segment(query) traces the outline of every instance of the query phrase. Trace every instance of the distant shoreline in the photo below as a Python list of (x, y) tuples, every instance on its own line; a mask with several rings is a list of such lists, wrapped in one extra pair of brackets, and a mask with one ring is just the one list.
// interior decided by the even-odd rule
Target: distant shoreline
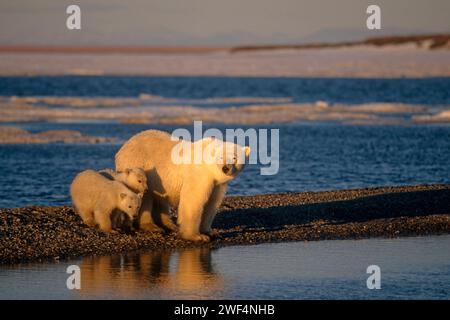
[(430, 49), (450, 48), (450, 34), (429, 34), (423, 35), (389, 36), (368, 38), (364, 40), (356, 41), (336, 42), (308, 43), (303, 44), (251, 45), (225, 46), (120, 46), (89, 46), (49, 45), (45, 46), (41, 45), (0, 45), (0, 53), (54, 53), (77, 54), (202, 54), (222, 52), (231, 53), (282, 50), (296, 49), (294, 50), (314, 49), (337, 48), (369, 45), (379, 47), (390, 45), (414, 44), (419, 47), (423, 47), (427, 41), (426, 47)]
[(94, 75), (99, 76), (195, 76), (250, 77), (306, 77), (383, 78), (401, 78), (450, 77), (450, 35), (437, 36), (378, 38), (356, 42), (315, 44), (223, 47), (72, 47), (53, 47), (5, 46), (0, 48), (0, 76), (10, 76)]
[(33, 46), (29, 45), (14, 45), (8, 46), (4, 45), (0, 45), (0, 53), (34, 53), (39, 54), (43, 53), (50, 54), (54, 53), (69, 54), (202, 54), (218, 52), (225, 52), (231, 49), (227, 47), (156, 47), (158, 46), (150, 47), (128, 46), (50, 46), (43, 46), (37, 45)]
[(218, 238), (207, 244), (197, 244), (181, 240), (173, 234), (166, 235), (139, 232), (134, 234), (106, 234), (85, 225), (69, 206), (59, 207), (34, 206), (21, 208), (0, 209), (0, 264), (55, 260), (93, 255), (107, 255), (136, 250), (166, 250), (200, 246), (205, 246), (213, 248), (231, 245), (243, 245), (292, 241), (306, 241), (367, 238), (435, 235), (450, 234), (450, 185), (427, 185), (396, 187), (386, 187), (320, 192), (309, 192), (226, 197), (214, 224), (218, 232)]
[(423, 47), (426, 41), (427, 43), (428, 41), (427, 48), (433, 50), (443, 48), (450, 48), (450, 34), (431, 34), (427, 35), (403, 36), (391, 36), (367, 38), (367, 39), (359, 41), (354, 41), (330, 43), (318, 43), (302, 44), (270, 45), (238, 46), (230, 49), (231, 52), (255, 51), (262, 50), (273, 50), (296, 49), (314, 49), (337, 48), (359, 46), (369, 45), (370, 46), (380, 47), (392, 45), (414, 44), (418, 47)]

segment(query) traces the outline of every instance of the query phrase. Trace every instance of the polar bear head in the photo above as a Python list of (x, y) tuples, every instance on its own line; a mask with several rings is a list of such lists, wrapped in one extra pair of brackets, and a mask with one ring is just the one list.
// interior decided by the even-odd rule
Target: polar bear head
[(140, 194), (136, 194), (130, 190), (126, 189), (125, 191), (126, 187), (124, 187), (125, 189), (120, 192), (119, 194), (118, 205), (118, 209), (119, 209), (127, 214), (132, 221), (138, 214), (139, 210), (141, 206), (142, 199), (142, 195)]
[(219, 183), (224, 183), (229, 181), (236, 177), (244, 168), (247, 160), (250, 154), (250, 147), (246, 146), (245, 147), (229, 142), (225, 142), (212, 138), (205, 138), (203, 141), (203, 160), (208, 166), (215, 180)]
[(140, 194), (144, 194), (148, 189), (147, 178), (145, 171), (141, 168), (130, 168), (118, 173), (119, 177), (118, 181), (121, 181), (135, 192)]

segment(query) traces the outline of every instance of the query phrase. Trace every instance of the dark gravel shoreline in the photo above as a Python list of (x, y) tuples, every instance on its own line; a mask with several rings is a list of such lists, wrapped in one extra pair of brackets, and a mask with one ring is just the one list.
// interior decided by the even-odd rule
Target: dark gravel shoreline
[(142, 249), (159, 250), (189, 247), (200, 245), (214, 247), (263, 243), (268, 242), (327, 240), (336, 239), (357, 239), (375, 237), (390, 237), (445, 234), (450, 233), (450, 185), (424, 185), (420, 186), (390, 187), (337, 191), (293, 193), (230, 197), (226, 198), (213, 226), (218, 230), (218, 237), (209, 244), (196, 244), (178, 239), (175, 234), (165, 235), (139, 232), (134, 234), (106, 234), (84, 225), (70, 207), (48, 207), (38, 206), (8, 209), (0, 209), (0, 264), (61, 259), (90, 255), (102, 255)]

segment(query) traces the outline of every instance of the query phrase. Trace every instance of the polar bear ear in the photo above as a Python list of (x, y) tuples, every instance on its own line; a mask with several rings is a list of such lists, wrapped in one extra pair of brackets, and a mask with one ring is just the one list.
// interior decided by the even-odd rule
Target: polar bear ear
[(121, 200), (125, 199), (127, 195), (125, 194), (127, 193), (120, 193), (120, 198)]
[(250, 155), (251, 149), (249, 146), (245, 146), (244, 148), (245, 156), (248, 157)]
[(207, 136), (203, 138), (202, 137), (202, 142), (204, 143), (208, 143), (213, 142), (217, 139), (216, 138), (215, 136)]
[(217, 152), (216, 148), (217, 149), (219, 144), (219, 140), (215, 140), (217, 139), (210, 137), (206, 137), (202, 139), (202, 150), (203, 159), (205, 162), (210, 164), (215, 162)]

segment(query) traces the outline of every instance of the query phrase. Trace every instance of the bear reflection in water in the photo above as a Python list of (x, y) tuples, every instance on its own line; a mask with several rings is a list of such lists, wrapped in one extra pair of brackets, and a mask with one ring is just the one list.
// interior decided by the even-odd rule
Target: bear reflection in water
[[(205, 295), (220, 288), (223, 284), (221, 277), (214, 272), (211, 260), (211, 248), (193, 248), (179, 251), (139, 252), (112, 256), (90, 257), (84, 258), (80, 266), (81, 270), (81, 295), (111, 295), (127, 297), (141, 295), (145, 297), (146, 293), (151, 296), (157, 298), (159, 293), (162, 297), (166, 297), (175, 291), (187, 298), (191, 292), (194, 296)], [(158, 292), (147, 292), (150, 290)]]

